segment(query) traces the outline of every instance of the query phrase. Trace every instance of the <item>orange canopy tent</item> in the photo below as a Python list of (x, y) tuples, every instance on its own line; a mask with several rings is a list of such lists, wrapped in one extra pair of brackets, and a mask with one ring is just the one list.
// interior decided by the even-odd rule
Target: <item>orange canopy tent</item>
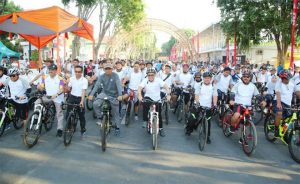
[[(0, 30), (6, 32), (18, 34), (35, 46), (39, 49), (44, 47), (51, 41), (56, 38), (58, 38), (59, 34), (64, 33), (72, 32), (74, 34), (94, 42), (93, 35), (93, 26), (82, 19), (71, 14), (59, 7), (54, 6), (52, 7), (35, 10), (19, 12), (13, 12), (15, 13), (0, 16)], [(57, 61), (58, 67), (60, 67), (59, 54), (59, 50), (57, 53)]]

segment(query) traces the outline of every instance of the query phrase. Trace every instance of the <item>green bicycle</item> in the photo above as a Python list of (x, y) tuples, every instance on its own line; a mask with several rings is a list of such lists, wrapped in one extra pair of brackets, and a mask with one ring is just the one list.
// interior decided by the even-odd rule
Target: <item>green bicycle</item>
[(1, 100), (1, 104), (4, 104), (4, 108), (2, 109), (0, 109), (0, 136), (2, 136), (5, 130), (6, 126), (7, 126), (12, 122), (15, 129), (17, 129), (17, 130), (23, 127), (23, 125), (21, 121), (17, 118), (15, 114), (16, 114), (16, 110), (15, 106), (11, 103), (9, 102), (10, 100), (11, 99), (7, 97), (3, 97)]
[(292, 112), (288, 117), (283, 120), (280, 121), (279, 132), (279, 138), (274, 137), (275, 123), (275, 114), (270, 114), (266, 117), (264, 125), (264, 130), (265, 136), (268, 141), (273, 142), (279, 139), (286, 145), (288, 146), (291, 156), (296, 162), (300, 163), (300, 122), (297, 116), (300, 110), (300, 108), (284, 108), (284, 110), (288, 110)]

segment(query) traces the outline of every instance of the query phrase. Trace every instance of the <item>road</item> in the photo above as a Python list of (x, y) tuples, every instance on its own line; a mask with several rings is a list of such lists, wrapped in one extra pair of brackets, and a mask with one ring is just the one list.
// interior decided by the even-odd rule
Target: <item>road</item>
[(62, 138), (55, 137), (56, 127), (49, 132), (44, 132), (36, 146), (30, 149), (26, 148), (22, 141), (22, 130), (17, 131), (13, 129), (6, 132), (0, 139), (0, 184), (34, 184), (63, 183), (70, 184), (85, 183), (89, 184), (110, 183), (150, 184), (203, 183), (273, 183), (300, 183), (300, 165), (291, 159), (287, 147), (279, 142), (274, 144), (267, 142), (264, 137), (262, 124), (257, 127), (259, 140), (255, 154), (251, 157), (247, 157), (243, 152), (236, 135), (226, 138), (214, 122), (212, 128), (212, 144), (206, 146), (203, 152), (199, 151), (195, 133), (188, 137), (184, 136), (183, 125), (176, 121), (174, 116), (170, 113), (171, 123), (165, 127), (166, 137), (160, 138), (158, 150), (154, 151), (151, 148), (151, 141), (150, 137), (141, 126), (142, 121), (134, 121), (133, 117), (129, 128), (122, 125), (120, 138), (112, 134), (109, 139), (107, 151), (102, 153), (100, 145), (100, 133), (90, 112), (86, 113), (87, 121), (87, 136), (82, 139), (77, 131), (69, 147), (64, 146)]

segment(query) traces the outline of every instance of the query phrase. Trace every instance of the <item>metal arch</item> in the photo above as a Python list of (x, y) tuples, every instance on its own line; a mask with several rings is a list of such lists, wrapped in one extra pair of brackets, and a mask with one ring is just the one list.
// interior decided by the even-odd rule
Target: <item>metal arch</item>
[(108, 45), (109, 45), (106, 49), (106, 53), (111, 55), (117, 53), (122, 45), (122, 43), (127, 42), (137, 33), (143, 31), (152, 30), (156, 30), (160, 31), (165, 32), (171, 35), (177, 40), (178, 40), (179, 45), (184, 48), (187, 48), (189, 53), (192, 57), (192, 59), (195, 52), (195, 48), (193, 47), (184, 31), (181, 30), (174, 25), (166, 21), (158, 19), (148, 18), (143, 21), (139, 24), (130, 32), (121, 31), (119, 34), (113, 36), (111, 40), (109, 41)]

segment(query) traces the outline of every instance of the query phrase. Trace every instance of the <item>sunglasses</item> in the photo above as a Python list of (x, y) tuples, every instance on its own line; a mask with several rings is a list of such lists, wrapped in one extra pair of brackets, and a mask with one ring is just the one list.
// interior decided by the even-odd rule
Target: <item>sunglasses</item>
[(154, 76), (154, 74), (149, 74), (151, 75), (146, 75), (149, 77)]
[(82, 71), (75, 71), (75, 73), (82, 73)]
[(16, 77), (18, 75), (10, 75), (10, 77)]
[(252, 78), (249, 76), (243, 76), (243, 78)]
[(105, 70), (112, 70), (112, 68), (105, 68)]

